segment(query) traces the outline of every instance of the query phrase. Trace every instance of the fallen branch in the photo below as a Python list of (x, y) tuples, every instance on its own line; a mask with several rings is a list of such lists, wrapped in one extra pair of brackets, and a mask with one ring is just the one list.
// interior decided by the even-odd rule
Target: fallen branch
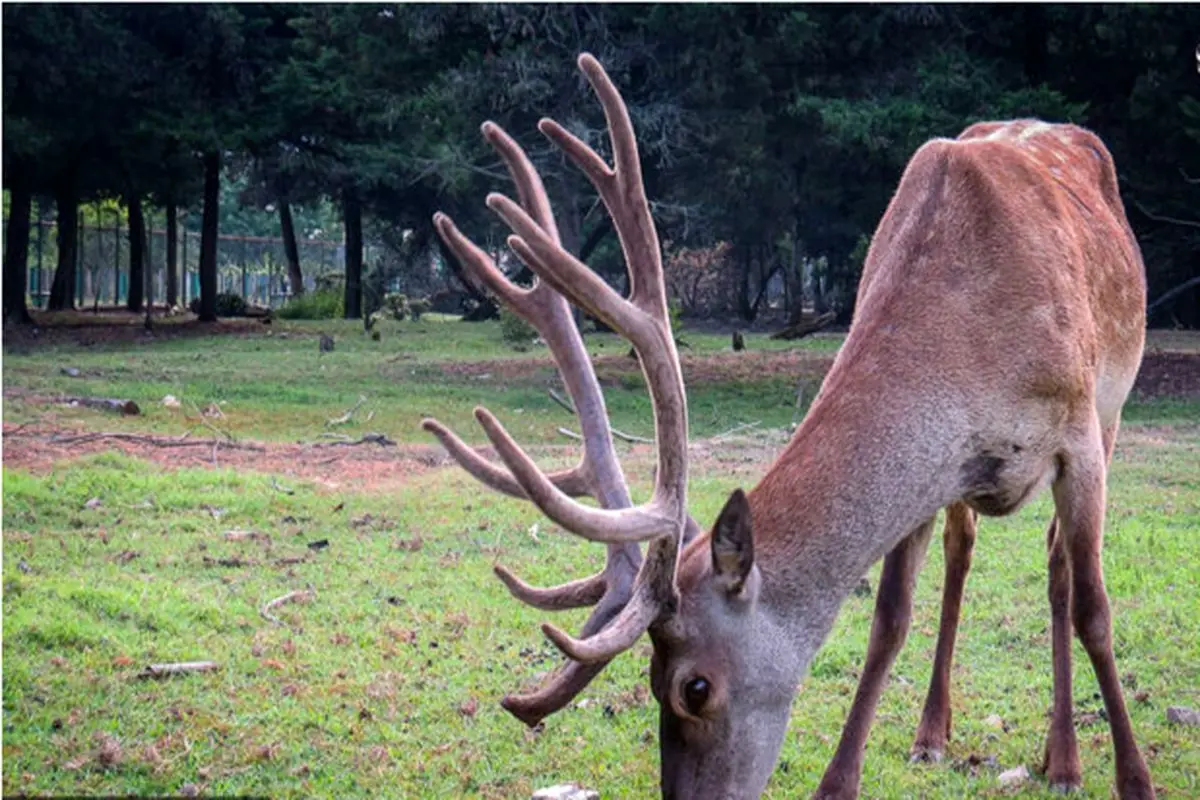
[(274, 562), (276, 566), (289, 566), (303, 563), (307, 563), (308, 560), (307, 556), (290, 556), (277, 559)]
[(326, 427), (332, 427), (350, 422), (354, 414), (367, 400), (366, 395), (360, 395), (357, 403), (341, 415), (337, 417), (326, 420)]
[(273, 475), (270, 480), (272, 488), (282, 493), (290, 496), (296, 494), (294, 489), (280, 484)]
[[(654, 440), (629, 434), (616, 429), (610, 429), (614, 437), (630, 443), (655, 444)], [(567, 428), (559, 427), (558, 432), (563, 435), (576, 440), (584, 440), (581, 435)]]
[(392, 440), (384, 434), (376, 433), (368, 433), (356, 440), (350, 440), (347, 436), (347, 440), (313, 444), (313, 446), (319, 448), (325, 448), (343, 446), (356, 446), (366, 444), (374, 444), (384, 447), (396, 446), (396, 442)]
[(220, 664), (210, 661), (201, 661), (199, 662), (185, 662), (154, 664), (149, 665), (136, 675), (140, 679), (169, 677), (175, 675), (194, 673), (212, 672), (220, 669)]
[(218, 446), (260, 452), (265, 452), (265, 447), (229, 441), (223, 442), (218, 439), (190, 439), (188, 434), (178, 437), (157, 437), (137, 434), (114, 432), (95, 432), (65, 437), (53, 437), (46, 441), (51, 444), (70, 445), (82, 444), (104, 440), (115, 440), (166, 448), (177, 447), (214, 447)]
[(802, 318), (797, 322), (785, 328), (770, 335), (771, 340), (792, 340), (802, 338), (817, 332), (829, 326), (835, 321), (837, 316), (836, 312), (831, 311), (816, 317)]
[(284, 604), (295, 602), (308, 602), (316, 597), (315, 590), (307, 589), (305, 590), (294, 590), (265, 604), (260, 610), (260, 615), (265, 619), (281, 627), (289, 627), (277, 617), (270, 613), (270, 611)]
[(753, 421), (755, 422), (742, 423), (719, 435), (712, 437), (711, 442), (721, 441), (735, 434), (748, 429), (757, 427), (761, 425), (761, 421)]
[(573, 415), (577, 414), (576, 410), (570, 401), (552, 388), (548, 390), (549, 395), (552, 399), (566, 410)]
[(205, 566), (216, 566), (230, 568), (240, 568), (252, 566), (256, 566), (257, 562), (239, 557), (225, 558), (218, 558), (216, 559), (206, 556), (203, 559)]
[(140, 408), (134, 401), (117, 399), (68, 396), (64, 396), (57, 401), (62, 404), (76, 405), (116, 412), (125, 415), (140, 415)]

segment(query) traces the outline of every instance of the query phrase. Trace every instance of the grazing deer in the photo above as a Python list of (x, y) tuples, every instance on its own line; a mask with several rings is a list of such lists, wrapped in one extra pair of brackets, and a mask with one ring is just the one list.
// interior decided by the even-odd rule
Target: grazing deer
[[(865, 742), (886, 676), (909, 628), (913, 587), (939, 510), (946, 507), (944, 600), (931, 687), (913, 750), (913, 758), (940, 759), (950, 729), (949, 675), (960, 604), (975, 537), (976, 514), (1010, 514), (1046, 485), (1052, 485), (1056, 513), (1048, 531), (1054, 699), (1044, 770), (1050, 783), (1063, 789), (1080, 786), (1080, 763), (1072, 721), (1071, 624), (1092, 660), (1110, 722), (1121, 798), (1153, 798), (1151, 779), (1134, 740), (1113, 657), (1110, 613), (1100, 565), (1106, 474), (1122, 406), (1141, 362), (1146, 294), (1140, 253), (1124, 216), (1111, 157), (1096, 136), (1077, 127), (1028, 121), (972, 125), (957, 140), (932, 140), (915, 153), (873, 239), (862, 276), (853, 326), (802, 426), (756, 488), (733, 492), (711, 531), (702, 534), (686, 511), (687, 413), (680, 364), (669, 325), (659, 243), (642, 184), (634, 133), (624, 103), (597, 60), (584, 54), (578, 64), (599, 96), (609, 125), (614, 166), (550, 119), (538, 125), (591, 179), (614, 220), (631, 278), (626, 300), (562, 248), (544, 187), (526, 155), (497, 125), (482, 126), (514, 176), (520, 202), (490, 193), (486, 203), (515, 231), (507, 243), (539, 278), (531, 290), (517, 287), (441, 213), (433, 220), (442, 238), (475, 278), (537, 327), (552, 352), (577, 409), (586, 445), (575, 468), (545, 475), (487, 410), (474, 412), (508, 470), (487, 461), (434, 419), (423, 423), (470, 473), (493, 489), (530, 500), (562, 528), (609, 548), (602, 573), (554, 588), (533, 588), (499, 565), (495, 570), (516, 598), (545, 610), (594, 606), (578, 640), (548, 623), (542, 630), (571, 659), (534, 693), (505, 697), (503, 706), (531, 726), (568, 703), (606, 664), (648, 632), (654, 646), (650, 684), (659, 703), (663, 795), (668, 798), (757, 798), (774, 768), (799, 679), (830, 630), (842, 603), (871, 565), (884, 558), (866, 663), (840, 742), (816, 795), (846, 799), (858, 793)], [(614, 451), (603, 398), (567, 301), (593, 314), (631, 341), (639, 357), (654, 406), (657, 461), (653, 497), (634, 508)], [(571, 499), (586, 494), (598, 500), (598, 508)]]

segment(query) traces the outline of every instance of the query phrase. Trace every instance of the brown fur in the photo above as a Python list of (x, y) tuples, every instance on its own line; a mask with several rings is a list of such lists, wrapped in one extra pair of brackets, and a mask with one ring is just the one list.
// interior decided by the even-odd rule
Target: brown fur
[[(1054, 785), (1077, 786), (1081, 776), (1071, 717), (1069, 626), (1073, 623), (1094, 665), (1112, 724), (1119, 793), (1124, 798), (1153, 797), (1151, 780), (1133, 739), (1112, 656), (1110, 614), (1099, 565), (1105, 469), (1120, 411), (1141, 360), (1146, 285), (1139, 251), (1125, 217), (1110, 155), (1097, 137), (1079, 127), (1024, 121), (974, 124), (956, 140), (932, 140), (915, 153), (873, 239), (865, 264), (853, 327), (803, 426), (749, 497), (756, 568), (762, 573), (759, 613), (789, 620), (798, 639), (820, 643), (844, 598), (873, 561), (887, 554), (866, 665), (839, 747), (817, 794), (823, 797), (856, 796), (866, 738), (886, 674), (908, 631), (912, 588), (935, 512), (947, 506), (947, 578), (935, 669), (913, 755), (939, 758), (950, 732), (949, 671), (963, 588), (975, 537), (974, 510), (990, 515), (1010, 513), (1052, 482), (1059, 516), (1049, 538), (1056, 699), (1047, 750), (1047, 777)], [(705, 593), (712, 582), (707, 536), (687, 548), (678, 574), (682, 617), (688, 617), (689, 597)], [(711, 634), (696, 632), (681, 637), (716, 652), (730, 645)], [(747, 678), (720, 676), (737, 686)]]

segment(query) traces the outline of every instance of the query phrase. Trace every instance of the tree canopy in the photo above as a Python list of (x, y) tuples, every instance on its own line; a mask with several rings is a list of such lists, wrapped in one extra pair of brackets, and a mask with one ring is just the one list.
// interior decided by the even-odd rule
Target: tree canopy
[[(54, 198), (64, 220), (80, 202), (96, 200), (194, 210), (187, 218), (210, 242), (201, 260), (202, 316), (213, 317), (216, 231), (255, 233), (277, 224), (291, 237), (319, 230), (347, 237), (346, 312), (360, 314), (370, 265), (362, 264), (363, 235), (390, 244), (400, 270), (436, 248), (429, 217), (442, 208), (480, 241), (500, 242), (502, 231), (483, 209), (483, 196), (507, 182), (497, 158), (483, 144), (477, 126), (490, 118), (514, 134), (543, 173), (568, 246), (619, 284), (622, 273), (618, 249), (592, 188), (535, 130), (538, 118), (549, 115), (604, 152), (603, 116), (573, 64), (579, 51), (593, 51), (607, 67), (628, 101), (639, 137), (648, 191), (665, 241), (690, 253), (712, 248), (733, 311), (752, 319), (772, 278), (848, 315), (863, 250), (912, 152), (931, 136), (953, 136), (974, 121), (1028, 116), (1081, 123), (1095, 130), (1113, 151), (1129, 216), (1143, 248), (1152, 299), (1200, 273), (1200, 86), (1200, 11), (1190, 5), (569, 5), (251, 4), (7, 5), (3, 7), (3, 167), (12, 209), (25, 212), (25, 237), (10, 218), (5, 273), (7, 315), (25, 315), (19, 249), (27, 245), (29, 197)], [(1200, 325), (1200, 292), (1190, 291), (1156, 309), (1151, 322)]]

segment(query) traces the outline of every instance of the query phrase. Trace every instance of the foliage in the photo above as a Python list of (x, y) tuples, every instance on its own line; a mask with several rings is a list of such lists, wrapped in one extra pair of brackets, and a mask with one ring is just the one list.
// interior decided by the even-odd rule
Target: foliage
[(402, 293), (394, 292), (384, 295), (383, 302), (384, 307), (395, 320), (400, 321), (405, 320), (411, 311), (407, 295)]
[(727, 310), (732, 292), (726, 260), (730, 250), (729, 242), (719, 242), (710, 246), (672, 248), (669, 242), (664, 248), (667, 254), (664, 260), (664, 276), (668, 293), (676, 300), (682, 312), (692, 316), (710, 315)]
[(344, 293), (340, 290), (327, 288), (319, 288), (300, 296), (291, 298), (280, 308), (274, 314), (281, 319), (302, 320), (317, 320), (342, 318), (343, 314)]
[(527, 349), (538, 336), (536, 329), (520, 315), (502, 305), (499, 312), (501, 339), (510, 346), (520, 350)]
[[(851, 253), (873, 231), (913, 150), (932, 136), (953, 136), (974, 120), (1028, 115), (1087, 124), (1114, 152), (1129, 216), (1145, 253), (1152, 297), (1192, 275), (1200, 234), (1195, 215), (1200, 165), (1200, 89), (1194, 77), (1195, 13), (1189, 5), (1027, 6), (1012, 10), (984, 5), (358, 5), (16, 5), (6, 11), (4, 31), (4, 181), (29, 186), (35, 195), (128, 201), (133, 195), (196, 209), (200, 203), (200, 153), (223, 154), (220, 224), (226, 232), (273, 233), (282, 202), (294, 209), (298, 235), (341, 232), (344, 199), (359, 198), (366, 228), (392, 252), (398, 273), (421, 273), (437, 248), (430, 217), (442, 209), (475, 241), (497, 243), (503, 234), (480, 200), (507, 180), (478, 133), (479, 121), (491, 118), (509, 130), (543, 175), (565, 246), (614, 282), (621, 281), (621, 251), (586, 179), (537, 133), (536, 120), (548, 114), (607, 156), (609, 148), (597, 103), (573, 66), (576, 53), (587, 49), (601, 57), (625, 97), (639, 138), (644, 179), (662, 237), (681, 255), (729, 243), (713, 277), (730, 305), (749, 318), (760, 312), (771, 277), (824, 257), (829, 267), (812, 287), (819, 304), (852, 297), (860, 266)], [(1165, 310), (1159, 321), (1200, 325), (1200, 295), (1194, 292)], [(432, 293), (423, 276), (405, 290)], [(685, 288), (685, 307), (702, 306)]]
[[(216, 298), (216, 312), (219, 317), (229, 318), (244, 316), (248, 307), (246, 302), (240, 294), (232, 293), (217, 293)], [(193, 313), (198, 314), (200, 310), (201, 297), (194, 297), (189, 303), (189, 310)]]

